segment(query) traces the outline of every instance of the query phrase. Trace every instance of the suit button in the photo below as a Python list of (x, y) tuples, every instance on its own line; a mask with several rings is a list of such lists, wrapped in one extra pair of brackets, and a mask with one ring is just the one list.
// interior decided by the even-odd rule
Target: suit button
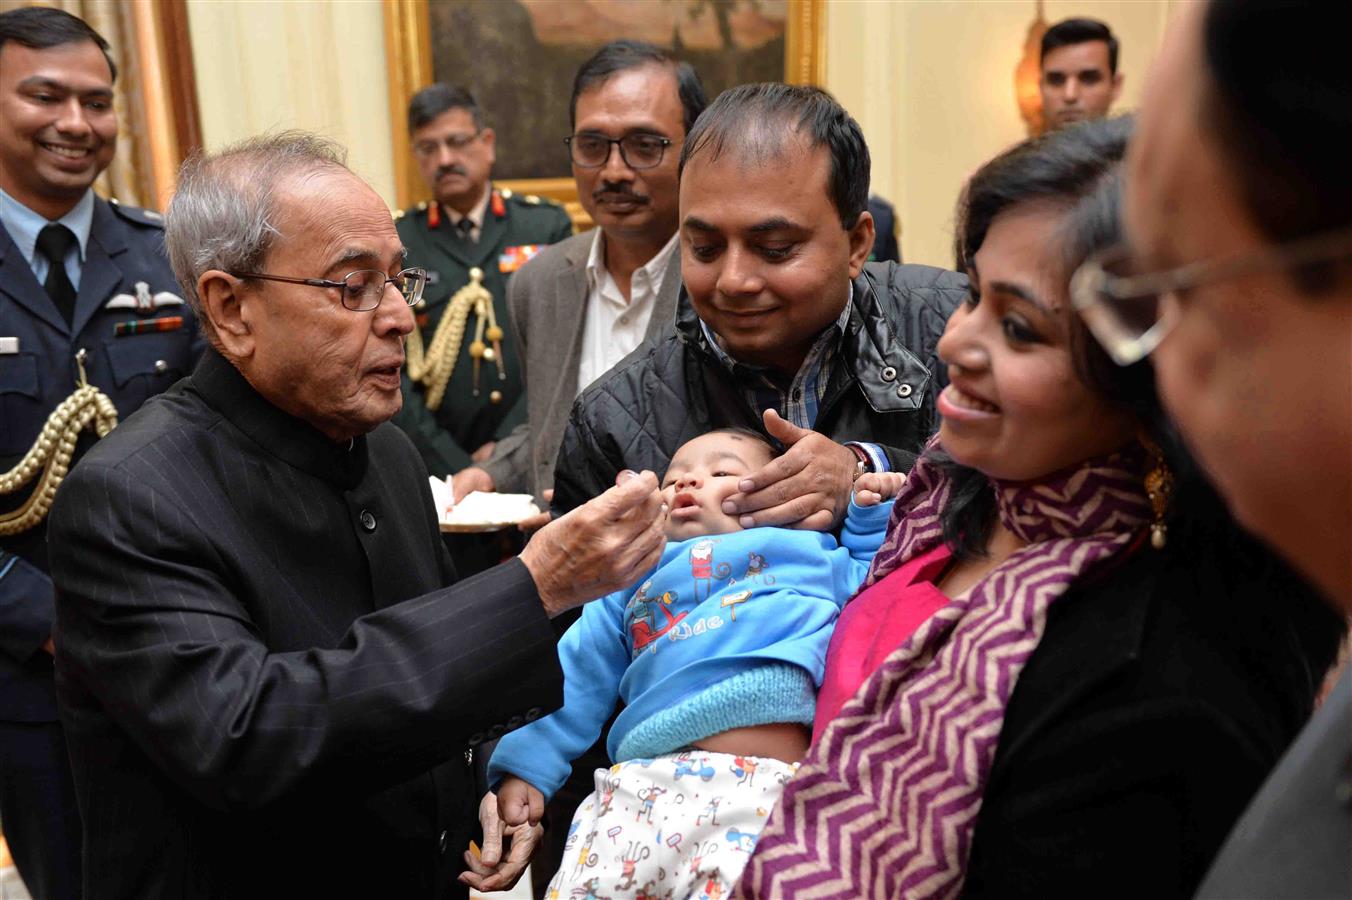
[(485, 739), (484, 733), (474, 733), (468, 740), (468, 744), (472, 747), (477, 746), (483, 743)]
[(442, 854), (446, 853), (448, 841), (448, 832), (445, 830), (441, 830), (439, 837), (439, 850)]
[(881, 371), (881, 378), (887, 382), (891, 382), (895, 380), (897, 376), (897, 370), (891, 366), (886, 366)]
[(376, 520), (374, 515), (368, 510), (363, 510), (360, 514), (360, 523), (363, 529), (368, 532), (373, 532), (376, 528)]
[(898, 387), (896, 392), (898, 397), (905, 398), (911, 396), (913, 389), (911, 385), (906, 383), (902, 383)]
[(489, 729), (488, 735), (490, 740), (494, 740), (501, 737), (506, 730), (503, 724), (496, 724)]
[(155, 361), (154, 366), (155, 373), (163, 373), (167, 370), (168, 366), (166, 361), (162, 359)]
[(510, 731), (521, 727), (524, 723), (523, 717), (518, 715), (510, 717), (507, 723), (507, 727)]
[(532, 722), (538, 719), (542, 712), (540, 708), (536, 707), (527, 711), (525, 718), (526, 722)]

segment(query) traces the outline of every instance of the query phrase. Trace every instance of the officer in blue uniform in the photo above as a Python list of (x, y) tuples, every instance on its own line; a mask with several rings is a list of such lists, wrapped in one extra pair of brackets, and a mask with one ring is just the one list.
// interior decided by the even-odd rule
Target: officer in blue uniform
[[(80, 826), (55, 699), (52, 661), (54, 597), (48, 570), (45, 521), (23, 511), (37, 479), (15, 479), (14, 470), (30, 451), (53, 412), (85, 380), (108, 396), (121, 419), (190, 370), (202, 347), (194, 315), (184, 302), (164, 253), (160, 215), (96, 198), (90, 186), (115, 153), (117, 123), (111, 104), (115, 72), (106, 41), (80, 19), (51, 8), (26, 8), (0, 14), (0, 340), (0, 822), (19, 871), (34, 897), (64, 898), (80, 896)], [(72, 463), (98, 438), (88, 428), (79, 434)]]

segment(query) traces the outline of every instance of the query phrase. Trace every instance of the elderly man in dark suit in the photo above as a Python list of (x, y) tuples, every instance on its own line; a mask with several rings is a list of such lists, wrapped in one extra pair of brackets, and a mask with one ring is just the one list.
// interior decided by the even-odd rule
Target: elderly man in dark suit
[(167, 239), (173, 265), (213, 345), (191, 376), (149, 403), (96, 447), (67, 479), (52, 514), (51, 543), (57, 598), (58, 690), (84, 822), (86, 897), (451, 896), (472, 886), (494, 890), (515, 880), (539, 835), (521, 830), (504, 855), (499, 826), (484, 801), (484, 850), (479, 858), (467, 852), (477, 798), (470, 775), (472, 748), (557, 706), (562, 692), (550, 616), (634, 580), (661, 552), (661, 502), (652, 473), (630, 477), (594, 504), (541, 530), (519, 558), (459, 583), (441, 542), (423, 463), (405, 435), (386, 421), (399, 409), (402, 346), (425, 275), (404, 267), (404, 249), (381, 198), (342, 165), (340, 151), (316, 137), (288, 134), (248, 142), (184, 167), (168, 218)]

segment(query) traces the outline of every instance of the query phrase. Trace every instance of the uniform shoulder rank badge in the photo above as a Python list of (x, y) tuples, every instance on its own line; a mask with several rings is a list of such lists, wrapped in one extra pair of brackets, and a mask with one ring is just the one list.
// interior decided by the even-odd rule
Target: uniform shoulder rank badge
[(542, 244), (528, 244), (505, 247), (499, 258), (499, 266), (501, 273), (510, 274), (523, 266), (548, 245)]

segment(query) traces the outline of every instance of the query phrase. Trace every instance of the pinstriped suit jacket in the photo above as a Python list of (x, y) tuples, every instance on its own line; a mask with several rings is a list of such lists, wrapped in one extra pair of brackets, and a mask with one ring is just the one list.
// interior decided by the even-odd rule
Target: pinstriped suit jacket
[(551, 630), (527, 570), (514, 561), (457, 584), (439, 536), (422, 463), (406, 436), (388, 424), (342, 448), (262, 399), (226, 361), (210, 350), (192, 376), (150, 402), (97, 445), (66, 480), (51, 516), (51, 559), (57, 590), (58, 693), (86, 830), (85, 897), (444, 896), (459, 893), (454, 877), (470, 834), (475, 799), (464, 750), (559, 705), (562, 685)]

